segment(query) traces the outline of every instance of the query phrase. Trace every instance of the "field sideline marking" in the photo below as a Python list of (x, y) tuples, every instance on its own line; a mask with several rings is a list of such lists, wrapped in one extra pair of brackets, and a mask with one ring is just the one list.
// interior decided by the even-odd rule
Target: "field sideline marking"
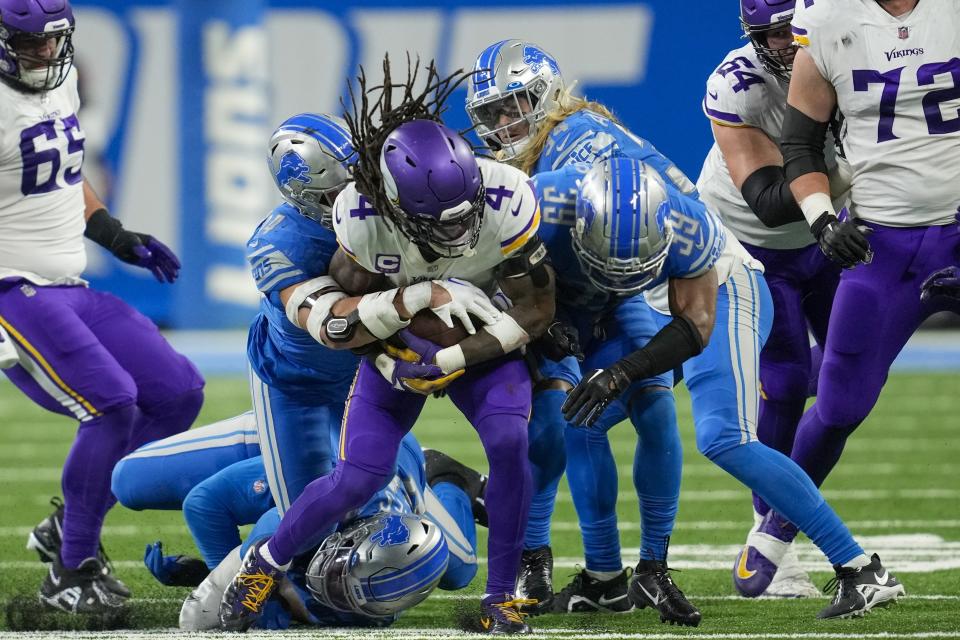
[[(723, 640), (759, 640), (763, 639), (788, 640), (876, 639), (881, 640), (941, 638), (960, 638), (960, 632), (892, 632), (858, 633), (825, 632), (805, 633), (732, 633), (728, 632), (710, 633), (621, 633), (596, 630), (571, 628), (538, 629), (526, 638), (557, 638), (594, 640), (610, 640), (619, 638), (627, 640), (672, 640), (676, 638), (714, 639)], [(479, 634), (448, 628), (399, 628), (377, 629), (334, 629), (312, 628), (308, 631), (286, 631), (248, 632), (243, 638), (261, 640), (280, 637), (315, 638), (360, 638), (377, 640), (427, 638), (431, 640), (477, 638)], [(158, 637), (195, 638), (211, 638), (208, 632), (182, 632), (173, 629), (165, 630), (158, 629), (144, 632), (117, 631), (107, 632), (72, 632), (67, 636), (73, 640), (80, 640), (108, 638), (122, 638), (126, 640), (147, 640)], [(0, 632), (0, 640), (12, 640), (57, 638), (61, 639), (67, 635), (62, 632), (47, 633), (41, 632), (25, 633)]]

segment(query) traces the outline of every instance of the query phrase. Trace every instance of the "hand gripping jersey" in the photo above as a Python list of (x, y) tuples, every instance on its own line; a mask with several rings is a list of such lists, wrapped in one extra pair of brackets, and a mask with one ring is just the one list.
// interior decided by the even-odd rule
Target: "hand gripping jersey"
[[(717, 125), (732, 127), (752, 127), (762, 130), (774, 143), (779, 144), (783, 118), (786, 107), (787, 87), (778, 78), (767, 71), (759, 61), (751, 43), (730, 52), (708, 79), (706, 94), (702, 104), (705, 115)], [(773, 249), (795, 249), (810, 245), (815, 241), (806, 222), (801, 221), (771, 229), (763, 225), (744, 200), (740, 192), (734, 185), (719, 147), (715, 142), (707, 155), (696, 186), (702, 201), (720, 213), (725, 225), (742, 241), (755, 246)], [(831, 172), (835, 171), (837, 162), (833, 143), (829, 138), (826, 147), (826, 160)], [(837, 211), (845, 204), (841, 201), (834, 201)]]
[(37, 284), (83, 284), (79, 277), (87, 265), (83, 236), (85, 228), (81, 166), (83, 158), (84, 136), (76, 114), (80, 104), (77, 88), (77, 71), (72, 69), (61, 86), (49, 92), (33, 94), (19, 92), (0, 82), (0, 278), (22, 276)]
[(587, 163), (591, 165), (614, 156), (624, 156), (642, 161), (654, 167), (666, 182), (684, 194), (696, 194), (696, 188), (683, 172), (664, 156), (648, 141), (634, 135), (618, 124), (594, 112), (584, 109), (569, 116), (550, 132), (535, 169), (534, 173), (552, 171), (572, 163)]
[(288, 204), (282, 204), (263, 220), (247, 243), (247, 257), (258, 288), (264, 295), (258, 316), (251, 325), (248, 353), (250, 363), (259, 378), (270, 386), (298, 385), (308, 387), (315, 393), (345, 395), (356, 369), (358, 359), (352, 352), (345, 350), (332, 350), (319, 343), (305, 331), (296, 327), (288, 321), (279, 292), (294, 284), (326, 274), (337, 245), (335, 235), (318, 222), (305, 217)]
[(536, 234), (540, 224), (540, 213), (532, 184), (526, 175), (518, 169), (483, 158), (477, 158), (486, 191), (486, 204), (476, 246), (466, 255), (427, 262), (416, 245), (410, 241), (387, 219), (379, 214), (365, 197), (359, 194), (352, 183), (339, 195), (334, 206), (333, 215), (337, 240), (344, 251), (366, 270), (383, 274), (397, 287), (420, 281), (456, 277), (469, 281), (492, 296), (497, 290), (495, 268), (522, 247)]
[(792, 24), (796, 43), (808, 51), (823, 77), (835, 87), (839, 109), (845, 119), (844, 150), (852, 169), (851, 213), (865, 220), (896, 227), (952, 224), (960, 203), (960, 115), (957, 102), (960, 97), (960, 0), (921, 0), (903, 20), (891, 16), (874, 0), (805, 0), (798, 2)]
[(669, 220), (674, 233), (667, 257), (659, 277), (644, 294), (649, 305), (655, 310), (663, 314), (670, 315), (668, 299), (668, 279), (673, 278), (694, 278), (705, 274), (712, 268), (716, 269), (719, 285), (725, 283), (740, 265), (762, 272), (764, 266), (747, 252), (734, 235), (728, 232), (718, 216), (699, 200), (685, 196), (668, 187), (669, 207), (658, 211), (658, 222)]

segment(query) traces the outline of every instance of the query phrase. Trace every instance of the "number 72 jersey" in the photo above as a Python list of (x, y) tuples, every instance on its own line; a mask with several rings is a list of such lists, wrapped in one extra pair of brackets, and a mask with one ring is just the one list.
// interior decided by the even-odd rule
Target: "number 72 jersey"
[(917, 226), (951, 224), (960, 206), (960, 0), (921, 0), (906, 18), (898, 19), (886, 12), (875, 0), (799, 0), (792, 24), (795, 41), (809, 53), (823, 77), (835, 87), (840, 112), (845, 118), (844, 150), (853, 170), (852, 212), (861, 218), (888, 226)]

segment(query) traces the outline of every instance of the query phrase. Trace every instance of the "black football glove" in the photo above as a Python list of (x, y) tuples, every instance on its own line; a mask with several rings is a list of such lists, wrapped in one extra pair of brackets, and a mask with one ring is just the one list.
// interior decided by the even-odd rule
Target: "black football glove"
[(873, 254), (867, 236), (871, 231), (868, 227), (862, 226), (849, 219), (840, 222), (837, 217), (829, 213), (824, 213), (814, 223), (811, 227), (811, 231), (816, 239), (822, 252), (830, 259), (846, 269), (852, 268), (858, 264), (869, 264), (872, 260)]
[(86, 223), (85, 236), (102, 246), (123, 262), (144, 268), (150, 271), (159, 282), (173, 283), (177, 279), (181, 265), (177, 257), (172, 250), (151, 235), (125, 230), (120, 221), (113, 217), (104, 209), (99, 209), (90, 216)]
[(568, 356), (574, 356), (578, 361), (582, 362), (584, 358), (581, 348), (578, 330), (573, 326), (561, 321), (554, 321), (541, 338), (536, 341), (533, 346), (541, 355), (557, 362)]
[(604, 412), (608, 405), (627, 389), (631, 382), (630, 378), (621, 367), (619, 363), (616, 363), (603, 370), (595, 370), (583, 379), (569, 394), (562, 406), (564, 419), (574, 425), (592, 426)]

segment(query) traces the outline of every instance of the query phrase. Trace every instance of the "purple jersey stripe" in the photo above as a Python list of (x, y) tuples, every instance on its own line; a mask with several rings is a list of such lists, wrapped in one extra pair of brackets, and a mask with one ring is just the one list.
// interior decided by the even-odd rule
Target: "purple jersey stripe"
[(735, 114), (725, 112), (709, 108), (704, 99), (703, 104), (703, 108), (705, 112), (709, 117), (736, 124), (743, 124), (743, 120)]
[(500, 243), (502, 247), (507, 247), (519, 238), (529, 231), (530, 228), (534, 222), (538, 217), (535, 209), (534, 215), (531, 216), (527, 223), (522, 230), (513, 236), (506, 240)]
[(797, 26), (792, 25), (791, 28), (793, 34), (796, 35), (807, 35), (808, 31), (807, 30)]

